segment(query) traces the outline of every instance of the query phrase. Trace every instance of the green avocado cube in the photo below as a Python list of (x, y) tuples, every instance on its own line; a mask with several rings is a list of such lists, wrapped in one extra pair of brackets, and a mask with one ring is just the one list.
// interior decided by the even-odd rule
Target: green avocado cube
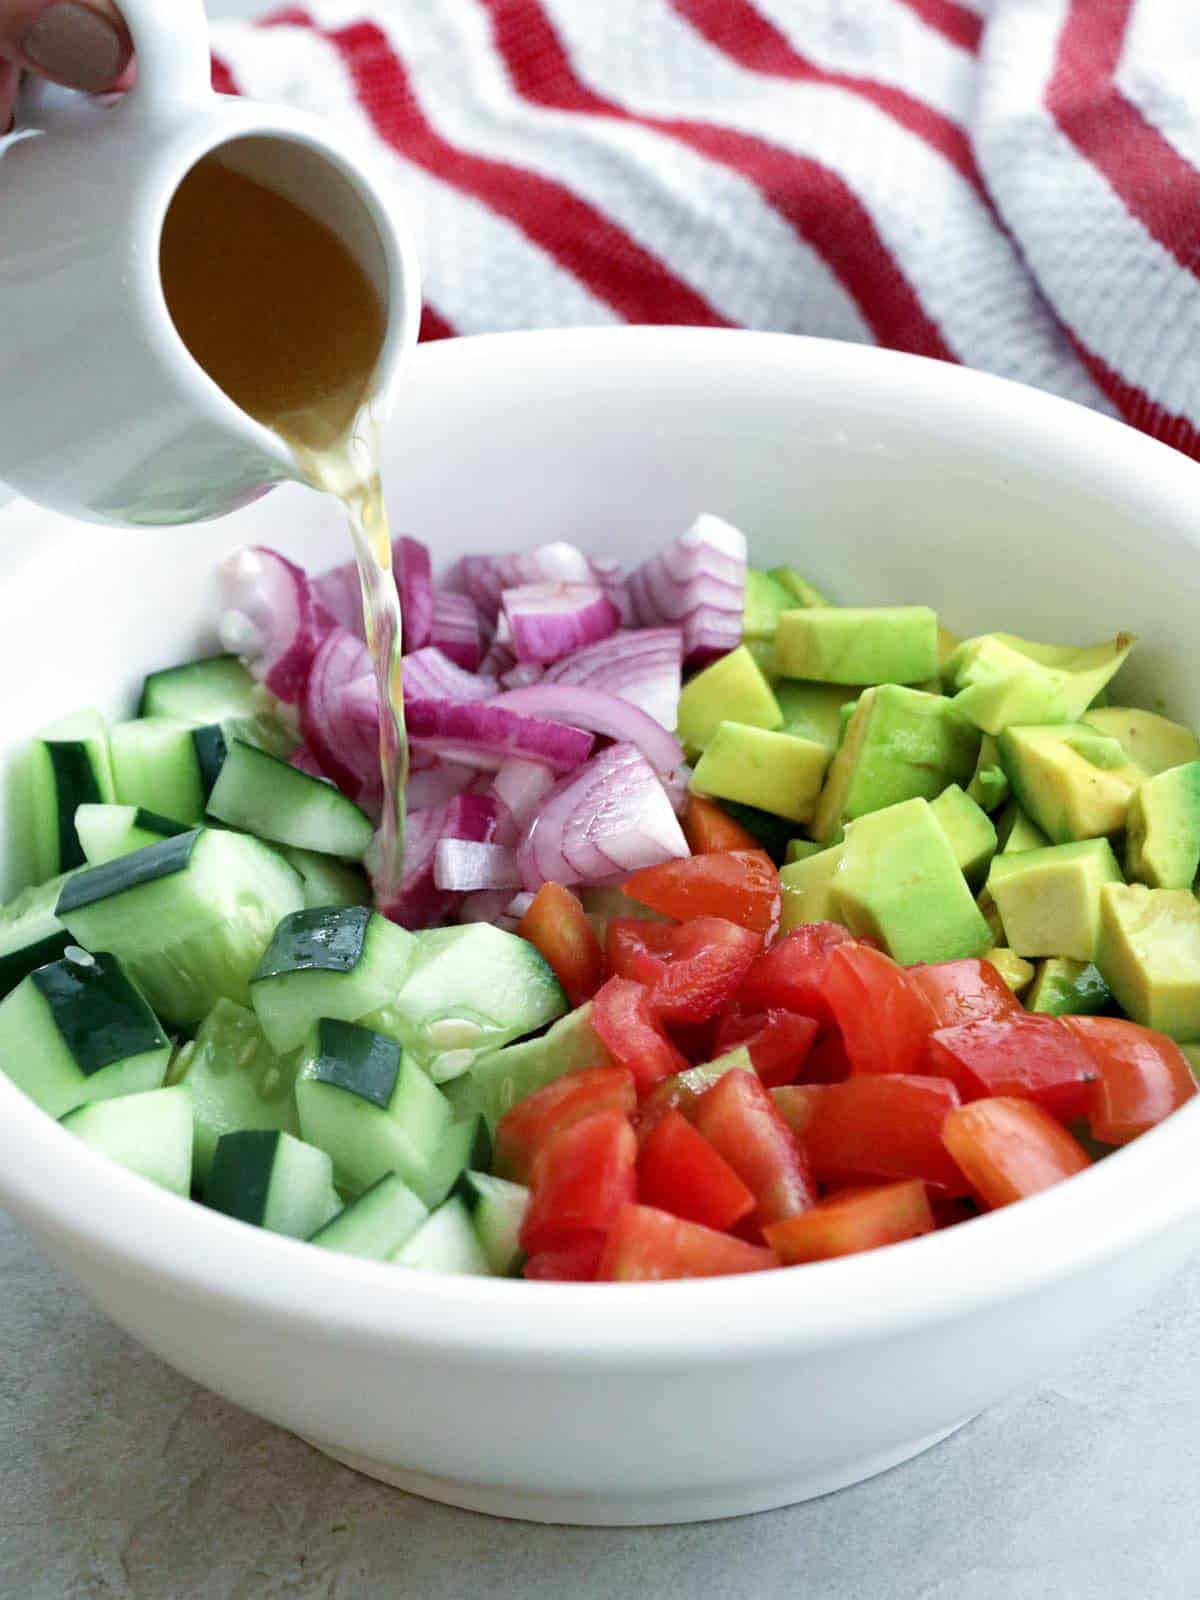
[(1065, 843), (1114, 834), (1124, 829), (1130, 797), (1145, 774), (1128, 761), (1118, 742), (1096, 732), (1085, 724), (1067, 723), (1050, 726), (1011, 726), (999, 735), (1000, 758), (1020, 807), (1053, 843)]
[(993, 944), (992, 932), (974, 900), (947, 837), (927, 800), (918, 797), (859, 818), (847, 826), (843, 860), (837, 873), (836, 890), (846, 922), (855, 933), (879, 939), (894, 958), (904, 964), (944, 961), (979, 955)]
[(950, 841), (960, 868), (969, 881), (981, 879), (997, 847), (997, 831), (986, 812), (977, 805), (958, 784), (951, 784), (931, 804), (931, 808)]
[(1194, 1076), (1200, 1080), (1200, 1041), (1186, 1041), (1179, 1044), (1186, 1058)]
[(1200, 759), (1200, 741), (1189, 728), (1154, 713), (1134, 708), (1105, 706), (1096, 707), (1084, 713), (1080, 721), (1106, 736), (1117, 739), (1130, 761), (1151, 775)]
[(802, 838), (796, 838), (789, 841), (785, 855), (785, 865), (789, 865), (822, 852), (824, 848), (820, 843)]
[(858, 693), (841, 685), (781, 679), (774, 684), (774, 692), (782, 715), (784, 731), (824, 744), (832, 752), (840, 744), (844, 723), (843, 711), (852, 710)]
[(1009, 793), (1008, 779), (999, 761), (998, 746), (993, 735), (982, 735), (975, 771), (965, 792), (987, 812), (995, 811), (1007, 800)]
[(796, 601), (791, 591), (770, 574), (750, 566), (746, 571), (744, 588), (743, 639), (774, 639), (779, 616), (787, 610), (795, 607)]
[(782, 566), (770, 569), (768, 575), (790, 594), (790, 608), (794, 608), (798, 605), (803, 608), (829, 608), (833, 604), (822, 592), (810, 583), (793, 567)]
[(955, 651), (945, 668), (959, 710), (982, 730), (994, 735), (1013, 724), (1056, 723), (1077, 721), (1123, 663), (1134, 643), (1132, 635), (1122, 634), (1110, 642), (1087, 647), (1064, 647), (1027, 641), (1008, 634), (994, 633), (967, 640)]
[(829, 751), (824, 745), (785, 733), (770, 731), (731, 721), (721, 721), (693, 772), (689, 787), (695, 793), (751, 805), (798, 823), (810, 821), (829, 759)]
[(998, 909), (986, 883), (976, 897), (976, 904), (988, 925), (995, 945), (1006, 949), (1006, 938), (1003, 924)]
[(1011, 855), (1048, 846), (1050, 842), (1046, 835), (1024, 814), (1015, 800), (1010, 800), (1001, 816), (997, 828), (1002, 852)]
[(982, 959), (994, 966), (1014, 994), (1020, 995), (1034, 978), (1035, 970), (1033, 964), (1016, 955), (1010, 948), (997, 945), (984, 952)]
[(1111, 990), (1095, 964), (1059, 957), (1052, 957), (1039, 962), (1033, 986), (1024, 1003), (1031, 1012), (1055, 1015), (1090, 1015), (1100, 1013), (1112, 1000)]
[(779, 873), (782, 898), (781, 933), (803, 924), (840, 920), (842, 915), (841, 903), (836, 894), (835, 879), (842, 861), (844, 846), (838, 845), (809, 855), (784, 866)]
[(986, 885), (999, 910), (1008, 946), (1023, 957), (1062, 956), (1085, 962), (1095, 959), (1100, 923), (1100, 891), (1105, 884), (1122, 882), (1119, 866), (1107, 838), (1090, 840), (994, 857)]
[(1181, 889), (1191, 886), (1200, 870), (1200, 761), (1191, 761), (1148, 778), (1133, 792), (1127, 815), (1126, 875), (1154, 888)]
[(744, 643), (696, 674), (683, 688), (678, 705), (677, 730), (680, 740), (689, 752), (701, 752), (707, 747), (721, 722), (731, 721), (767, 729), (777, 729), (783, 721), (779, 704), (761, 669)]
[(1200, 903), (1189, 890), (1171, 890), (1113, 883), (1106, 885), (1101, 894), (1101, 927), (1096, 963), (1123, 1010), (1134, 1020), (1178, 1039), (1196, 1039), (1200, 1034)]
[(928, 606), (905, 607), (812, 609), (788, 611), (780, 617), (776, 637), (776, 666), (781, 676), (867, 686), (884, 683), (915, 684), (939, 675), (937, 617)]
[(845, 736), (830, 765), (814, 816), (812, 834), (829, 844), (837, 840), (845, 822), (912, 798), (934, 799), (948, 784), (967, 782), (974, 767), (979, 741), (978, 732), (955, 712), (947, 698), (896, 684), (865, 689), (846, 727)]

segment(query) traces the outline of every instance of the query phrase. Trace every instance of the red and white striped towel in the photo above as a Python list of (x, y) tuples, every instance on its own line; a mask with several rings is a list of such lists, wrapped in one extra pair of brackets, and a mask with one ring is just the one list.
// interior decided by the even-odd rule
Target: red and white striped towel
[(920, 352), (1018, 378), (1115, 414), (1200, 458), (1200, 2), (1193, 0), (455, 0), (316, 0), (249, 25), (214, 28), (217, 86), (304, 107), (383, 146), (399, 204), (415, 229), (428, 301), (423, 335), (622, 321), (734, 325), (821, 334)]

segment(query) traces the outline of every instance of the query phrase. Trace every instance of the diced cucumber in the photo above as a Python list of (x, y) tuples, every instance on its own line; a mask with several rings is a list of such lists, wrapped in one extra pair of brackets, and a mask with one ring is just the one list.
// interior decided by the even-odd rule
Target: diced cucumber
[(88, 708), (47, 726), (34, 738), (26, 759), (32, 832), (33, 873), (39, 882), (82, 864), (86, 859), (75, 828), (75, 814), (79, 805), (110, 802), (116, 797), (108, 731), (99, 712)]
[(524, 1260), (519, 1240), (520, 1230), (529, 1199), (529, 1191), (525, 1186), (482, 1172), (471, 1170), (465, 1174), (459, 1190), (492, 1273), (498, 1276), (515, 1276)]
[(144, 997), (113, 954), (92, 955), (68, 945), (68, 956), (32, 971), (0, 1004), (0, 1067), (34, 1101), (56, 1119), (90, 1102), (156, 1089), (163, 1084), (170, 1057), (170, 1043)]
[(267, 1036), (276, 1050), (285, 1051), (301, 1045), (318, 1018), (337, 1018), (347, 1021), (364, 1020), (396, 995), (409, 972), (417, 942), (414, 935), (364, 906), (301, 909), (281, 919), (253, 976), (249, 994)]
[(456, 1117), (465, 1118), (476, 1111), (483, 1115), (493, 1133), (501, 1116), (519, 1100), (566, 1073), (587, 1068), (612, 1065), (612, 1059), (590, 1022), (591, 1010), (590, 1002), (560, 1019), (541, 1037), (495, 1051), (476, 1059), (468, 1073), (444, 1085), (443, 1092), (452, 1105)]
[(219, 1137), (229, 1132), (252, 1129), (282, 1131), (298, 1136), (300, 1130), (293, 1087), (299, 1063), (296, 1055), (281, 1058), (269, 1046), (254, 1011), (222, 998), (200, 1025), (196, 1038), (179, 1052), (168, 1073), (169, 1081), (180, 1085), (189, 1096), (194, 1124), (193, 1175), (197, 1186), (206, 1182)]
[(64, 873), (45, 883), (26, 890), (0, 910), (0, 998), (6, 995), (32, 971), (61, 957), (71, 937), (55, 913), (60, 891), (68, 875)]
[(253, 715), (259, 708), (259, 692), (253, 678), (234, 655), (219, 655), (152, 672), (145, 678), (138, 713), (139, 718), (163, 717), (196, 724), (214, 723), (228, 716)]
[(394, 1173), (389, 1172), (312, 1236), (310, 1242), (323, 1248), (369, 1259), (386, 1260), (402, 1246), (428, 1216), (428, 1209)]
[(169, 838), (73, 876), (64, 886), (56, 910), (75, 940), (87, 948), (115, 951), (161, 1017), (186, 1027), (198, 1024), (222, 997), (248, 1004), (249, 983), (280, 920), (303, 904), (302, 884), (297, 872), (266, 844), (231, 831), (200, 828)]
[(419, 1271), (450, 1274), (491, 1275), (491, 1269), (471, 1222), (466, 1206), (460, 1198), (454, 1196), (434, 1211), (390, 1259), (396, 1264)]
[(192, 1167), (193, 1132), (191, 1104), (183, 1088), (167, 1087), (84, 1105), (62, 1118), (62, 1126), (114, 1161), (153, 1182), (185, 1198), (189, 1195)]
[(279, 852), (297, 871), (303, 880), (305, 904), (308, 908), (339, 906), (370, 905), (372, 896), (365, 873), (359, 868), (327, 855), (286, 846), (278, 846)]
[(204, 1203), (230, 1216), (291, 1237), (307, 1239), (342, 1209), (332, 1183), (332, 1167), (328, 1154), (282, 1131), (246, 1130), (224, 1134), (218, 1142), (203, 1195)]
[(192, 825), (202, 820), (209, 795), (225, 757), (225, 737), (219, 724), (200, 727), (166, 717), (148, 717), (117, 724), (110, 732), (116, 799)]
[(209, 815), (270, 841), (360, 861), (373, 837), (373, 825), (364, 812), (333, 786), (248, 743), (233, 738), (207, 802)]
[(76, 830), (88, 864), (99, 865), (164, 838), (187, 832), (187, 825), (136, 806), (119, 804), (89, 804), (78, 807), (76, 814)]
[(401, 1041), (439, 1083), (464, 1073), (478, 1056), (542, 1028), (568, 1009), (564, 991), (546, 961), (530, 942), (488, 924), (480, 923), (428, 931), (420, 936), (411, 968), (397, 994), (379, 1011), (361, 1020)]
[(441, 1170), (436, 1161), (452, 1120), (448, 1101), (394, 1040), (341, 1019), (322, 1018), (316, 1025), (304, 1052), (296, 1082), (296, 1099), (303, 1138), (330, 1154), (339, 1187), (355, 1195), (361, 1192), (392, 1170), (424, 1201), (437, 1187)]
[(427, 1206), (432, 1210), (457, 1189), (466, 1172), (473, 1168), (488, 1169), (492, 1160), (492, 1142), (485, 1122), (480, 1114), (451, 1125), (431, 1158), (428, 1177), (414, 1186)]

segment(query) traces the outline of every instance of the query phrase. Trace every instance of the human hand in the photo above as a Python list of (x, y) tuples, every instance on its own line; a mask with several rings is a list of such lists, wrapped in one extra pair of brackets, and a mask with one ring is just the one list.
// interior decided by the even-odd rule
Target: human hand
[(114, 87), (128, 66), (133, 51), (129, 33), (113, 0), (0, 0), (0, 133), (10, 127), (18, 82), (22, 71), (33, 71), (67, 87), (96, 92)]

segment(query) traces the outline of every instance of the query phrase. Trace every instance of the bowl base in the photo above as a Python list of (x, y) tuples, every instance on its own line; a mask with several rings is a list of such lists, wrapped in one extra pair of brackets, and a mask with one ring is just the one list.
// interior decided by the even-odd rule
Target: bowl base
[(498, 1517), (547, 1524), (595, 1526), (638, 1526), (708, 1521), (763, 1512), (809, 1500), (856, 1484), (904, 1463), (950, 1436), (971, 1419), (965, 1418), (951, 1426), (885, 1451), (858, 1459), (827, 1472), (795, 1477), (745, 1481), (712, 1487), (621, 1495), (578, 1493), (542, 1493), (432, 1475), (394, 1465), (310, 1439), (305, 1442), (353, 1470), (431, 1501)]

